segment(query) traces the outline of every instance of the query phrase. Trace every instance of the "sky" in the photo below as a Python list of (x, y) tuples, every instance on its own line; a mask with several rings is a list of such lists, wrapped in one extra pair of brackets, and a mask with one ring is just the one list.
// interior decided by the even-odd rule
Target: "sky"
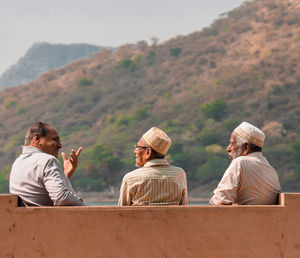
[(18, 61), (35, 42), (43, 42), (69, 44), (74, 43), (87, 43), (102, 46), (111, 46), (115, 47), (144, 40), (150, 43), (152, 37), (158, 38), (160, 43), (179, 35), (186, 35), (208, 26), (223, 13), (229, 11), (243, 3), (243, 0), (120, 0), (0, 0), (0, 75), (12, 65)]

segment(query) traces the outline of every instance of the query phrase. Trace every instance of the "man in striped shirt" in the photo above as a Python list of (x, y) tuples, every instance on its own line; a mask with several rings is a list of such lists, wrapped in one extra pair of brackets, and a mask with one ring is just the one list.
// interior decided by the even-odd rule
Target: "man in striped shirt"
[(232, 160), (231, 164), (225, 172), (218, 186), (214, 192), (214, 196), (210, 199), (210, 204), (215, 205), (229, 204), (252, 205), (257, 205), (276, 204), (280, 187), (278, 176), (274, 168), (269, 164), (267, 160), (262, 154), (262, 149), (265, 137), (264, 133), (256, 127), (246, 122), (242, 122), (233, 132), (230, 139), (230, 143), (227, 149), (229, 155)]
[(136, 156), (136, 164), (139, 168), (125, 175), (123, 179), (120, 191), (119, 206), (140, 205), (187, 205), (188, 199), (186, 176), (184, 170), (178, 167), (172, 166), (164, 158), (171, 144), (171, 140), (161, 129), (153, 127), (141, 137), (137, 145), (134, 146), (134, 153)]

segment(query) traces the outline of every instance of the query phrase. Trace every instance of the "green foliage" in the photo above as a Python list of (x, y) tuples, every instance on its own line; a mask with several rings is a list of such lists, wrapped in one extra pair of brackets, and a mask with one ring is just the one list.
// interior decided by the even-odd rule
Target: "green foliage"
[(93, 85), (94, 83), (92, 79), (86, 78), (81, 78), (78, 82), (78, 86), (82, 87), (89, 86)]
[(7, 101), (4, 106), (5, 106), (6, 109), (10, 108), (17, 105), (18, 102), (15, 100), (9, 100), (11, 101)]
[(150, 51), (146, 58), (148, 63), (148, 65), (152, 65), (154, 62), (156, 57), (156, 53), (152, 51)]
[(143, 120), (149, 116), (148, 111), (151, 110), (152, 107), (148, 105), (147, 106), (141, 107), (137, 109), (134, 113), (134, 120), (139, 121)]
[(262, 72), (260, 75), (259, 73), (258, 80), (262, 80), (266, 77), (265, 76)]
[(74, 187), (78, 188), (76, 189), (81, 189), (84, 191), (100, 191), (102, 190), (104, 186), (104, 182), (102, 178), (93, 179), (85, 177), (81, 177), (83, 178), (79, 178), (75, 180), (74, 181)]
[(183, 105), (181, 104), (176, 104), (172, 106), (172, 109), (176, 112), (182, 112), (183, 110)]
[(196, 178), (200, 180), (208, 181), (215, 178), (221, 177), (228, 165), (228, 160), (229, 159), (224, 156), (216, 155), (212, 155), (211, 153), (208, 158), (204, 164), (199, 167), (196, 174)]
[(198, 133), (197, 140), (200, 146), (206, 146), (212, 144), (217, 143), (217, 133), (215, 129), (213, 128), (211, 129), (207, 128), (203, 128), (199, 134)]
[(235, 119), (229, 119), (231, 120), (227, 120), (223, 122), (222, 126), (226, 131), (231, 132), (240, 124), (239, 120)]
[(137, 69), (137, 65), (135, 61), (134, 61), (129, 58), (124, 58), (120, 60), (117, 65), (117, 68), (120, 68), (125, 69), (131, 72), (133, 72)]
[(0, 173), (0, 193), (8, 193), (9, 191), (9, 187), (8, 176), (10, 172), (11, 168), (11, 165), (5, 167), (4, 168)]
[(296, 141), (292, 144), (292, 159), (294, 168), (296, 169), (300, 176), (300, 139)]
[(179, 122), (181, 121), (175, 120), (168, 120), (163, 123), (162, 124), (160, 127), (161, 128), (168, 134), (175, 133), (181, 133), (183, 132), (183, 128), (181, 123)]
[(272, 89), (273, 87), (272, 92), (274, 94), (278, 94), (282, 93), (282, 89), (279, 85), (275, 84), (277, 85), (272, 85)]
[(176, 57), (174, 56), (179, 56), (182, 51), (182, 48), (170, 48), (169, 51), (170, 51), (170, 55)]
[(222, 83), (223, 82), (219, 79), (215, 79), (212, 84), (212, 86), (220, 86)]
[(212, 102), (201, 105), (200, 110), (207, 118), (212, 118), (216, 120), (217, 121), (221, 121), (227, 114), (227, 103), (222, 99), (216, 99), (212, 101)]
[(142, 58), (140, 54), (138, 54), (133, 57), (133, 61), (136, 63), (140, 61), (141, 61)]
[[(82, 154), (83, 162), (79, 166), (79, 174), (73, 181), (85, 189), (101, 190), (103, 186), (104, 187), (112, 183), (116, 180), (115, 174), (119, 173), (123, 166), (123, 164), (119, 158), (113, 153), (112, 149), (102, 145), (96, 144), (91, 148), (87, 150)], [(84, 178), (88, 178), (90, 180), (82, 179)], [(95, 179), (95, 182), (90, 181)]]
[(21, 131), (19, 133), (10, 138), (10, 141), (9, 141), (4, 145), (2, 150), (4, 151), (2, 152), (6, 152), (16, 147), (21, 145), (24, 141), (24, 133), (25, 132)]
[(26, 112), (24, 108), (19, 104), (17, 104), (16, 109), (17, 114), (24, 114)]
[(164, 100), (169, 100), (172, 94), (171, 91), (167, 91), (164, 96)]
[(132, 115), (120, 114), (122, 115), (117, 116), (116, 121), (115, 119), (115, 123), (118, 127), (122, 126), (126, 126), (129, 125), (132, 120), (133, 122), (133, 118), (134, 119)]
[(222, 154), (224, 152), (221, 146), (217, 144), (214, 144), (206, 146), (205, 150), (207, 151), (205, 152), (216, 154)]

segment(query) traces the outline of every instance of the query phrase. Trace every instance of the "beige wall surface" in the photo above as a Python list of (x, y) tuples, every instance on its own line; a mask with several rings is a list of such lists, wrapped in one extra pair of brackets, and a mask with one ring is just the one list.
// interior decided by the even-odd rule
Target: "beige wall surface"
[(17, 207), (17, 195), (0, 195), (0, 257), (126, 257), (137, 258), (146, 257), (162, 258), (191, 257), (261, 257), (265, 258), (288, 257), (300, 257), (300, 194), (281, 194), (281, 205), (263, 206), (192, 206), (182, 207), (178, 206), (150, 207), (51, 207), (33, 208)]

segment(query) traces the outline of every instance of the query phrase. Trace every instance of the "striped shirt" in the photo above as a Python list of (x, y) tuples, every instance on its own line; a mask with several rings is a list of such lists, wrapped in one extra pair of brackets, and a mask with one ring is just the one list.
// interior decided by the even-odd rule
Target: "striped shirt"
[(188, 199), (186, 176), (184, 170), (178, 167), (172, 166), (164, 159), (153, 159), (144, 164), (144, 166), (129, 173), (124, 176), (121, 187), (119, 201), (119, 206), (140, 205), (187, 205)]
[(213, 205), (228, 204), (255, 205), (276, 204), (278, 195), (280, 191), (280, 186), (278, 176), (275, 170), (268, 162), (261, 152), (255, 152), (245, 156), (241, 156), (233, 160), (228, 168), (225, 172), (219, 184), (215, 190), (214, 194), (209, 203)]

